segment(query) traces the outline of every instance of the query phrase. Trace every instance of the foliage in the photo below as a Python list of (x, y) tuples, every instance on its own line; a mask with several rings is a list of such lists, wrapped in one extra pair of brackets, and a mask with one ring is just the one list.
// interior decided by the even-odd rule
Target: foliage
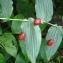
[[(63, 11), (60, 9), (63, 9), (62, 5), (63, 3), (62, 3), (63, 1), (61, 0), (62, 1), (58, 0), (7, 0), (3, 1), (5, 0), (0, 0), (0, 63), (31, 63), (29, 62), (34, 63), (52, 63), (61, 62), (61, 60), (63, 57), (63, 56), (56, 56), (60, 53), (56, 50), (59, 50), (57, 49), (63, 46), (63, 42), (62, 44), (63, 40), (62, 41), (63, 37), (63, 28), (62, 28), (63, 26), (55, 24), (50, 23), (51, 19), (55, 17), (53, 16), (59, 16), (59, 14), (62, 18), (63, 20), (62, 12), (63, 14)], [(24, 32), (26, 35), (25, 39), (21, 40), (18, 40), (18, 34), (22, 33), (20, 32)], [(34, 21), (35, 19), (33, 18), (40, 18), (41, 20), (41, 24), (39, 25), (34, 25)], [(47, 42), (49, 39), (53, 39), (54, 40), (54, 44), (52, 46), (48, 46), (47, 43)], [(50, 27), (46, 29), (47, 25), (51, 25), (52, 26), (48, 26)], [(45, 37), (43, 37), (43, 33), (45, 33)], [(43, 31), (47, 31), (47, 35), (45, 32)], [(58, 8), (57, 6), (58, 3)], [(51, 62), (49, 61), (52, 60)], [(55, 61), (56, 60), (58, 61)]]

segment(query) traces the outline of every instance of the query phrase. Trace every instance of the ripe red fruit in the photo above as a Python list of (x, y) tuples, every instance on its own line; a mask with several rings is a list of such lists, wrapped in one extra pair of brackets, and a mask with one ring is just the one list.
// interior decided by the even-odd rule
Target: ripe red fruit
[(34, 25), (39, 25), (41, 23), (41, 19), (40, 18), (36, 18), (34, 21)]
[(48, 40), (47, 44), (48, 46), (52, 46), (54, 42), (51, 38), (50, 40)]
[(19, 40), (23, 40), (25, 38), (26, 34), (23, 32), (19, 34), (18, 39)]

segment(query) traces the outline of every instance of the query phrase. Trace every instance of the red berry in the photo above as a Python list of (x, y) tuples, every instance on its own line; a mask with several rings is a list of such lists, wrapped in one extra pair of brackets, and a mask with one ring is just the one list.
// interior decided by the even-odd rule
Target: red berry
[(26, 34), (23, 32), (19, 34), (18, 39), (19, 40), (23, 40), (25, 38)]
[(40, 18), (36, 18), (34, 21), (34, 25), (39, 25), (41, 23), (41, 19)]
[(51, 38), (50, 40), (48, 40), (47, 44), (48, 46), (52, 46), (54, 42)]

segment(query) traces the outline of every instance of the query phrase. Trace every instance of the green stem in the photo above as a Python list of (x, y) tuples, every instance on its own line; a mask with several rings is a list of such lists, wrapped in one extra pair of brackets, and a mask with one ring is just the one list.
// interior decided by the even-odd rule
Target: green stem
[[(28, 22), (30, 20), (26, 19), (17, 19), (5, 18), (0, 18), (0, 19), (5, 20), (7, 20), (18, 21)], [(52, 26), (58, 27), (58, 25), (52, 24), (45, 21), (43, 21), (43, 22), (48, 24)], [(62, 25), (61, 27), (63, 27)]]
[[(55, 27), (58, 27), (58, 25), (50, 23), (43, 21), (43, 22)], [(63, 27), (62, 25), (61, 27)]]
[(57, 25), (49, 23), (46, 24), (48, 24), (55, 27), (59, 27)]
[[(58, 27), (58, 25), (50, 24), (52, 23), (46, 23), (53, 26)], [(62, 25), (61, 27), (63, 27)], [(60, 25), (59, 24), (59, 26), (60, 26)]]
[(25, 19), (16, 19), (4, 18), (0, 18), (0, 19), (4, 20), (8, 20), (19, 21), (25, 21), (26, 22), (30, 20)]

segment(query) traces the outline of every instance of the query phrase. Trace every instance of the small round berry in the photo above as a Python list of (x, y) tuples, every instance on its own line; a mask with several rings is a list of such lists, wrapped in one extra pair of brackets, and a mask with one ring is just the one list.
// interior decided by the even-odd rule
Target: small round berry
[(48, 40), (47, 44), (48, 46), (52, 46), (54, 42), (55, 41), (51, 39), (49, 40)]
[(23, 32), (19, 34), (18, 39), (19, 40), (23, 40), (25, 38), (26, 34)]
[(34, 25), (39, 25), (41, 23), (41, 19), (40, 18), (36, 18), (34, 21)]

